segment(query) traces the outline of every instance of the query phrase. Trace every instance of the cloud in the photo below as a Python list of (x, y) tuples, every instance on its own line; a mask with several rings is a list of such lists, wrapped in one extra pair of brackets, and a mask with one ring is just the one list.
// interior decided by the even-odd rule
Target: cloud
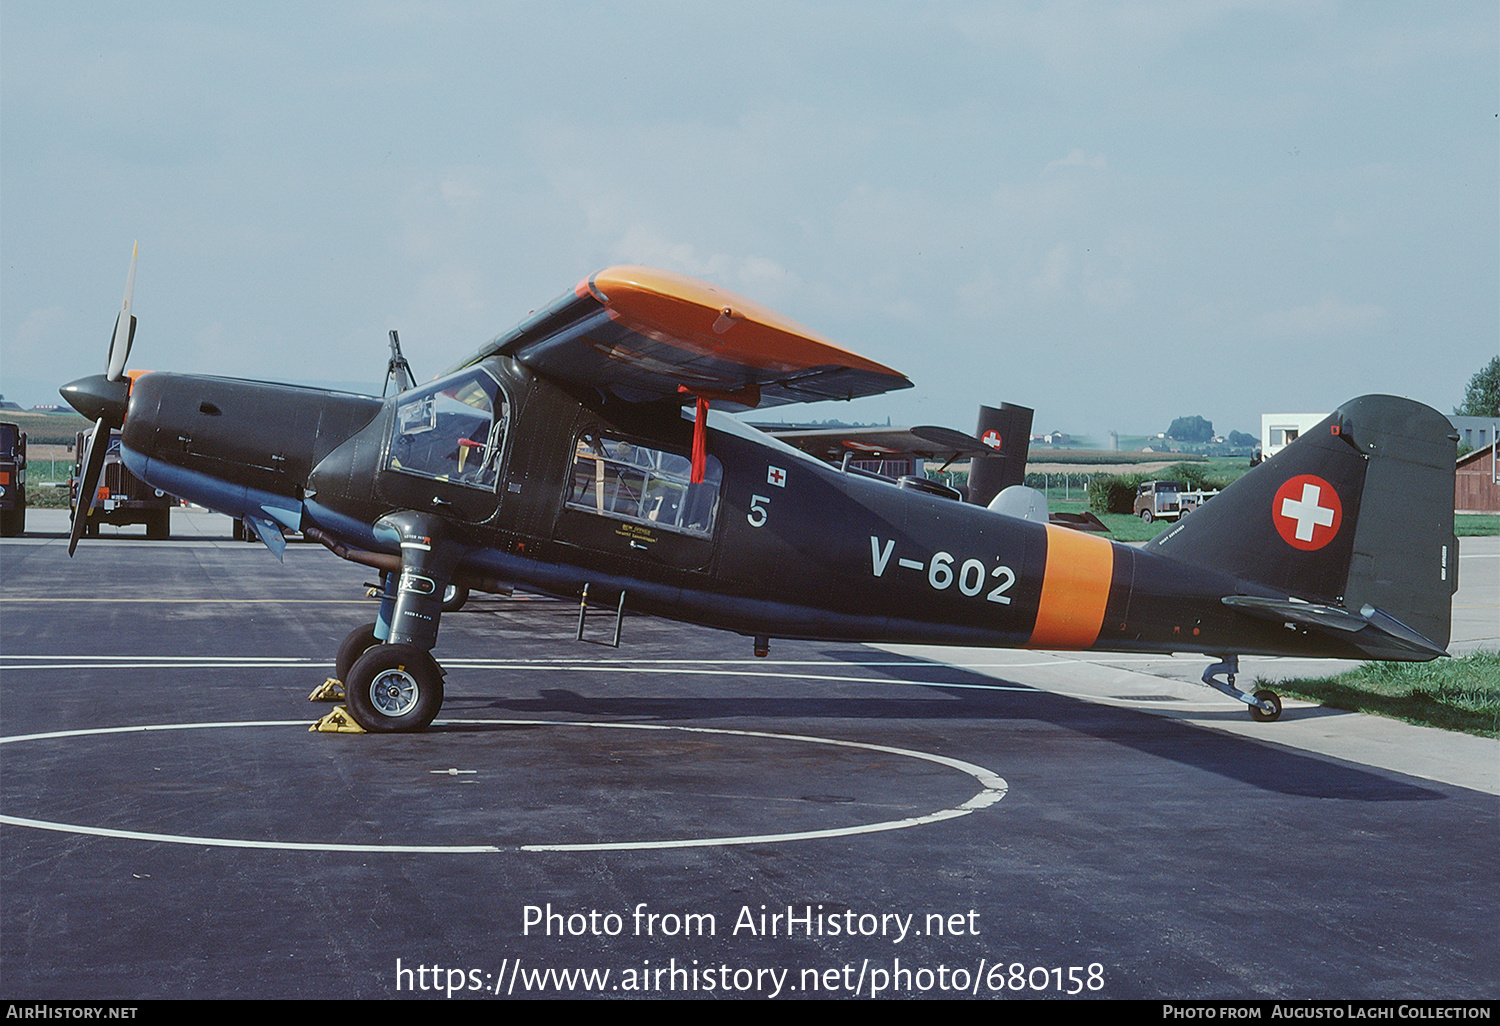
[(1351, 304), (1330, 296), (1325, 296), (1315, 304), (1267, 313), (1260, 318), (1260, 328), (1264, 334), (1274, 337), (1297, 339), (1308, 339), (1367, 333), (1387, 321), (1388, 312), (1385, 307), (1373, 303)]
[(1100, 171), (1107, 171), (1107, 163), (1105, 157), (1101, 154), (1097, 154), (1092, 157), (1087, 157), (1082, 149), (1075, 148), (1065, 157), (1049, 162), (1044, 169), (1049, 171), (1055, 168), (1078, 167), (1090, 168)]
[(1043, 260), (1038, 274), (1029, 279), (1028, 288), (1035, 294), (1043, 298), (1054, 298), (1062, 295), (1067, 284), (1071, 263), (1069, 249), (1066, 244), (1059, 243), (1052, 248)]
[(62, 305), (53, 305), (44, 308), (33, 310), (17, 328), (12, 345), (13, 351), (12, 355), (28, 357), (44, 354), (54, 346), (62, 342), (60, 330), (66, 327), (68, 319), (67, 310)]

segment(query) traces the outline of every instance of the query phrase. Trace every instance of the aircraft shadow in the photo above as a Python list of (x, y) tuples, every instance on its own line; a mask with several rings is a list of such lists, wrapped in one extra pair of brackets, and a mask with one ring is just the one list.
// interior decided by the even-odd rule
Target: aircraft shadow
[[(870, 650), (829, 650), (821, 653), (828, 658), (860, 661), (860, 677), (886, 676), (904, 686), (922, 689), (911, 697), (810, 694), (803, 696), (707, 696), (593, 695), (566, 688), (543, 688), (528, 698), (451, 694), (445, 706), (445, 717), (459, 718), (482, 711), (518, 716), (675, 722), (752, 720), (762, 727), (798, 733), (796, 725), (778, 729), (774, 724), (813, 720), (948, 722), (1042, 722), (1260, 789), (1293, 796), (1363, 801), (1398, 802), (1443, 799), (1445, 794), (1397, 775), (1275, 745), (1217, 733), (1150, 713), (1086, 702), (936, 663), (891, 655), (889, 666), (869, 666)], [(485, 726), (448, 724), (432, 728), (445, 731), (485, 731)], [(837, 687), (837, 681), (810, 681), (809, 687)], [(734, 671), (726, 668), (722, 678), (734, 681)], [(920, 680), (940, 672), (943, 681)], [(852, 680), (852, 686), (880, 687)], [(992, 690), (998, 685), (1023, 690)]]

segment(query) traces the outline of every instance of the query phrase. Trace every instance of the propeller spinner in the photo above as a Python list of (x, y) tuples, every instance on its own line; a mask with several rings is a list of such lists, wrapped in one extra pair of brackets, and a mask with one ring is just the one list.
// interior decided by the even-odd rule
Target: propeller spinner
[(135, 333), (136, 319), (131, 312), (138, 248), (137, 242), (133, 249), (123, 301), (111, 339), (105, 374), (89, 376), (64, 385), (59, 392), (77, 411), (96, 423), (86, 450), (68, 550), (71, 557), (84, 532), (88, 516), (97, 500), (98, 486), (108, 448), (111, 431), (124, 425), (131, 383), (124, 373)]

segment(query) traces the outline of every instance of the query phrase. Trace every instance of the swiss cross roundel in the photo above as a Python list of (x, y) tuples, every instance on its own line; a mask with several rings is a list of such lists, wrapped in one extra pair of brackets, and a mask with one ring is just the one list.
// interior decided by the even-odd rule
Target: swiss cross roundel
[(1002, 449), (1002, 439), (1000, 433), (993, 428), (986, 431), (980, 439), (987, 446), (996, 449)]
[(1272, 502), (1272, 520), (1280, 536), (1292, 547), (1306, 551), (1322, 549), (1338, 534), (1342, 519), (1342, 504), (1336, 491), (1327, 481), (1314, 475), (1298, 475), (1289, 479), (1276, 492)]

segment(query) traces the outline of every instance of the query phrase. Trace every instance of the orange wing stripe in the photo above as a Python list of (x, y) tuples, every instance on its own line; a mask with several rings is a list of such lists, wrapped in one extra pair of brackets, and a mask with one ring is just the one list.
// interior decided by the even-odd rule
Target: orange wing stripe
[(845, 349), (767, 307), (713, 285), (683, 275), (639, 266), (616, 266), (601, 271), (577, 285), (576, 295), (591, 293), (608, 308), (609, 315), (637, 333), (667, 344), (723, 360), (782, 373), (793, 373), (818, 366), (842, 366), (899, 379), (901, 373)]
[(1113, 568), (1113, 546), (1108, 540), (1048, 524), (1046, 566), (1035, 626), (1028, 648), (1087, 649), (1095, 643), (1102, 625), (1108, 600)]

